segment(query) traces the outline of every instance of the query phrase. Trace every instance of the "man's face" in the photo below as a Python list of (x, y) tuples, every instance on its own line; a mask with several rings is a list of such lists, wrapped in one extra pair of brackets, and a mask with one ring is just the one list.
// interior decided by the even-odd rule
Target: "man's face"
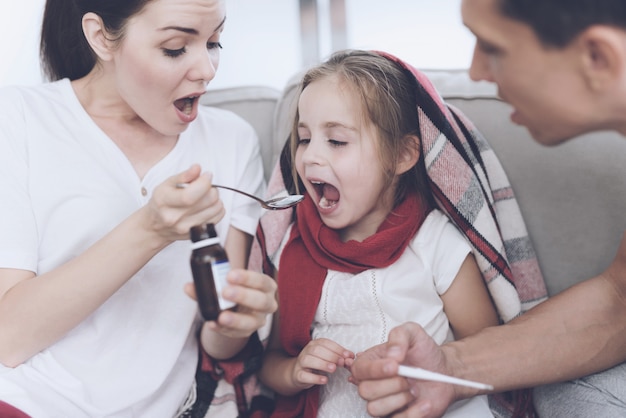
[(590, 109), (589, 91), (580, 71), (581, 50), (575, 41), (565, 48), (560, 49), (547, 47), (542, 44), (530, 27), (520, 22), (503, 16), (498, 9), (497, 0), (462, 0), (462, 15), (464, 23), (477, 37), (469, 76), (474, 80), (484, 80), (497, 83), (499, 96), (514, 108), (510, 118), (514, 123), (525, 126), (537, 141), (546, 145), (554, 145), (572, 137), (597, 128), (594, 124), (593, 109)]

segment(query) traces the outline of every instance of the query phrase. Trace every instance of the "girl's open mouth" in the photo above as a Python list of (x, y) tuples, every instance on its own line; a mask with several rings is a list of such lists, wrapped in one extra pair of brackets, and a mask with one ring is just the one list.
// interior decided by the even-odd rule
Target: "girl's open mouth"
[(320, 208), (327, 209), (334, 207), (338, 202), (340, 198), (340, 194), (337, 188), (330, 184), (321, 182), (311, 182), (316, 191), (316, 194), (318, 198), (318, 205)]

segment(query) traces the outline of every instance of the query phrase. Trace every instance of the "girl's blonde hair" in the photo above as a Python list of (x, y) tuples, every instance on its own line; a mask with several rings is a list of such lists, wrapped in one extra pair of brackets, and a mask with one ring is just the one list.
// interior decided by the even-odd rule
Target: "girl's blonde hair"
[[(378, 139), (378, 151), (386, 179), (387, 186), (391, 186), (395, 178), (398, 159), (412, 148), (421, 146), (412, 137), (419, 137), (419, 124), (416, 99), (416, 83), (413, 76), (394, 62), (373, 52), (360, 50), (344, 50), (336, 52), (326, 61), (308, 70), (303, 77), (300, 86), (300, 94), (309, 84), (327, 77), (336, 76), (348, 86), (354, 94), (358, 94), (363, 111), (363, 117), (370, 121)], [(431, 205), (433, 200), (428, 183), (422, 152), (418, 149), (419, 157), (418, 162), (412, 169), (401, 175), (394, 196), (395, 204), (399, 203), (407, 193), (414, 192), (422, 196), (424, 201)], [(298, 143), (298, 131), (299, 113), (297, 109), (289, 143), (291, 173), (296, 189), (302, 189), (295, 168), (295, 155)]]

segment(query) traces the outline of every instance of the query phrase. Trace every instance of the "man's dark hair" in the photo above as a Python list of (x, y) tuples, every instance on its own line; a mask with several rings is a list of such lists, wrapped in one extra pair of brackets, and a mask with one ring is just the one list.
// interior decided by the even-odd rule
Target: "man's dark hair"
[(626, 0), (499, 0), (500, 9), (502, 14), (512, 19), (517, 20), (530, 26), (543, 44), (559, 48), (566, 46), (577, 36), (592, 25), (610, 25), (626, 30)]

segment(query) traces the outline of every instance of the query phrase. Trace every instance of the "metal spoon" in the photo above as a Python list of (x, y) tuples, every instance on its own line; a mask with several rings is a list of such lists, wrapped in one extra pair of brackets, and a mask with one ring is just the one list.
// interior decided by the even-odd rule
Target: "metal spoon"
[[(294, 206), (303, 200), (304, 196), (302, 195), (288, 195), (280, 197), (270, 199), (266, 201), (258, 197), (237, 189), (222, 185), (212, 184), (212, 187), (227, 189), (244, 195), (259, 202), (263, 208), (271, 210), (278, 210), (287, 209)], [(189, 185), (185, 183), (177, 183), (176, 186), (178, 188), (185, 188)]]

